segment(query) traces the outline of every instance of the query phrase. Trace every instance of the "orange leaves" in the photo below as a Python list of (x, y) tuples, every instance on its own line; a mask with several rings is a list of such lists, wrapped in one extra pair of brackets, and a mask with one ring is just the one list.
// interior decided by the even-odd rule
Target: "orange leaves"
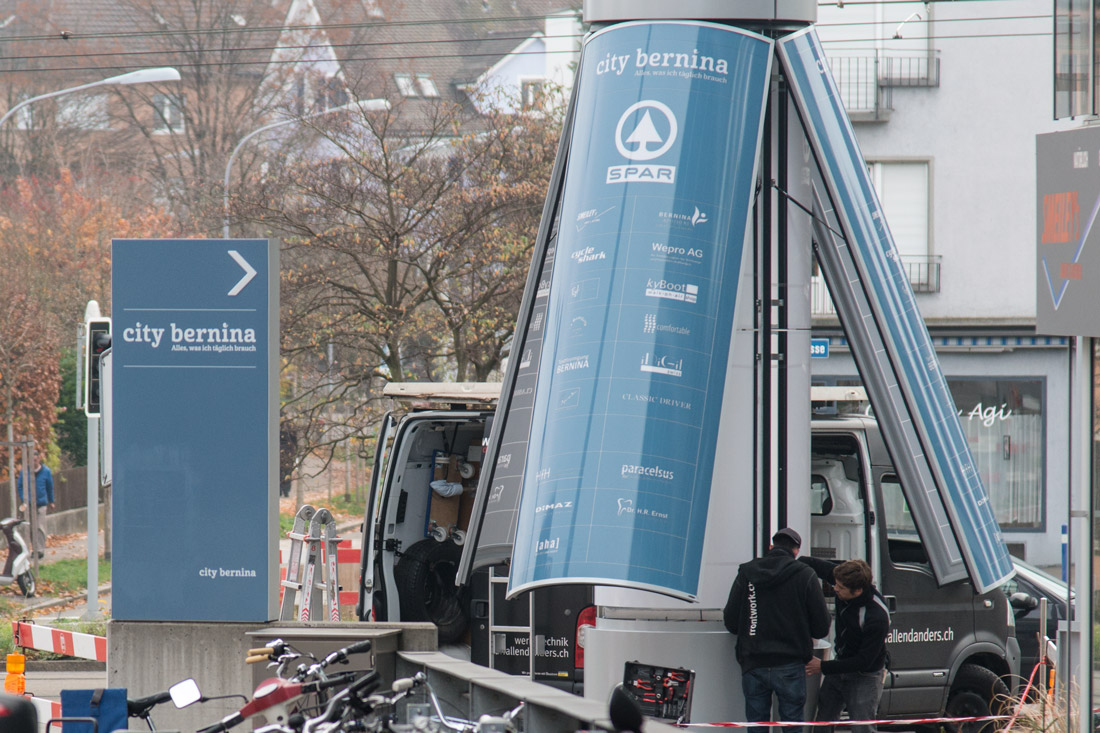
[(110, 279), (110, 242), (113, 237), (160, 237), (175, 233), (170, 219), (157, 209), (141, 205), (131, 191), (119, 187), (116, 181), (99, 180), (92, 182), (78, 179), (64, 170), (55, 181), (47, 183), (34, 179), (19, 179), (0, 195), (0, 279), (5, 297), (0, 298), (0, 425), (14, 420), (17, 434), (30, 434), (43, 445), (50, 440), (50, 428), (54, 422), (60, 382), (58, 367), (61, 345), (75, 346), (76, 324), (81, 321), (87, 300), (98, 299), (104, 312), (109, 313)]

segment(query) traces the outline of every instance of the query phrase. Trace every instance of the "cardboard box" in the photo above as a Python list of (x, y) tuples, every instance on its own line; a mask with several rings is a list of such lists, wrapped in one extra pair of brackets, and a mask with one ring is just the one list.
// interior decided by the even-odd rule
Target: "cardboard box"
[[(428, 513), (428, 523), (425, 529), (426, 535), (430, 530), (433, 523), (448, 531), (459, 524), (459, 515), (461, 496), (443, 497), (429, 487), (430, 495)], [(460, 483), (462, 479), (459, 470), (459, 456), (440, 453), (435, 456), (434, 480), (445, 480), (449, 482)]]

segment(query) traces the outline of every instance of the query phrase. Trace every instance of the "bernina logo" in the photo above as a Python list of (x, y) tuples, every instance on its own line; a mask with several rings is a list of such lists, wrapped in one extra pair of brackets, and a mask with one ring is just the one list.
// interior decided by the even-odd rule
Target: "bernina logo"
[(535, 514), (561, 509), (569, 509), (573, 507), (573, 501), (566, 501), (564, 502), (549, 503), (537, 506), (535, 509)]

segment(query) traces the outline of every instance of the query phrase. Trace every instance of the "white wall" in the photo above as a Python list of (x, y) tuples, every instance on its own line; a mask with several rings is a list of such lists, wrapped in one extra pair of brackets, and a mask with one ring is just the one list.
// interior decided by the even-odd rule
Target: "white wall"
[[(875, 4), (884, 22), (869, 26), (867, 6), (821, 7), (819, 17), (821, 34), (828, 54), (844, 55), (857, 45), (851, 39), (874, 32), (886, 37), (877, 44), (884, 51), (909, 49), (914, 55), (925, 42), (940, 52), (940, 86), (936, 88), (893, 88), (893, 110), (887, 122), (855, 124), (863, 155), (870, 160), (931, 160), (932, 214), (931, 254), (942, 255), (941, 293), (919, 296), (918, 304), (925, 319), (1033, 319), (1035, 314), (1035, 178), (1035, 134), (1074, 127), (1079, 123), (1052, 121), (1052, 51), (1050, 3), (1045, 0), (1023, 0), (1019, 2), (938, 3), (926, 7), (921, 3)], [(920, 12), (922, 20), (910, 20), (901, 29), (903, 40), (891, 38), (899, 23), (913, 12)], [(1004, 16), (1040, 16), (1024, 20), (989, 20)], [(861, 25), (835, 25), (853, 18)], [(933, 23), (922, 22), (927, 13), (933, 14)], [(933, 35), (930, 42), (913, 39)]]

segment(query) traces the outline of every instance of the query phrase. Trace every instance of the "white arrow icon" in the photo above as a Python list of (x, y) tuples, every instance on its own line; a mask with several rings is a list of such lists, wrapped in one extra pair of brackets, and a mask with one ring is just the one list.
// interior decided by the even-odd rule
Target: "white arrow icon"
[(227, 294), (230, 296), (237, 296), (251, 280), (256, 276), (257, 272), (236, 250), (229, 250), (228, 253), (246, 273)]

